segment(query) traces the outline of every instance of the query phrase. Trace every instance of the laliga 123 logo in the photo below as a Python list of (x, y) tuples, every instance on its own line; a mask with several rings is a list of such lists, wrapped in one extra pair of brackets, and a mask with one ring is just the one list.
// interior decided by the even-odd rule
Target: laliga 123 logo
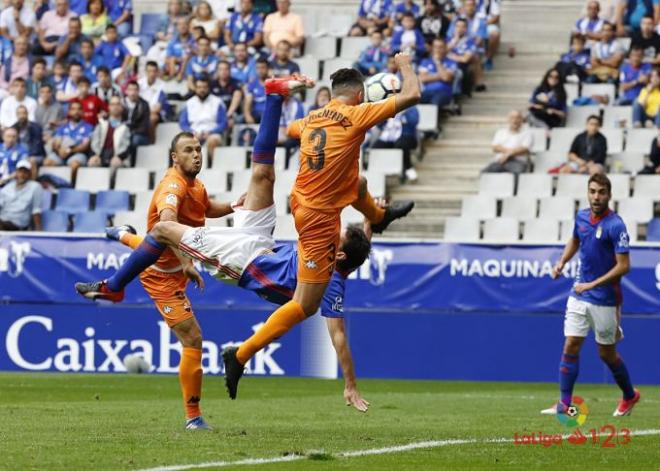
[(558, 410), (557, 417), (558, 421), (568, 427), (582, 426), (586, 421), (589, 413), (589, 409), (583, 398), (579, 396), (574, 396), (571, 404), (562, 410)]

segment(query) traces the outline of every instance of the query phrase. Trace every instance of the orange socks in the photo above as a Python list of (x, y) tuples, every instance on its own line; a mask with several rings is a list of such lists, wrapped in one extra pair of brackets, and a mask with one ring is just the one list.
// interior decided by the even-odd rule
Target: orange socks
[(358, 198), (352, 205), (355, 209), (362, 213), (372, 224), (380, 223), (383, 219), (386, 210), (377, 206), (374, 199), (370, 193), (367, 190), (366, 193), (362, 198)]
[(190, 419), (201, 415), (199, 404), (201, 397), (202, 375), (202, 368), (201, 361), (203, 352), (199, 349), (188, 347), (184, 347), (182, 353), (179, 369), (179, 379), (182, 391), (185, 409), (187, 418)]
[(134, 250), (142, 243), (144, 237), (140, 235), (136, 235), (126, 232), (120, 237), (120, 241), (125, 245), (129, 247)]
[(297, 324), (303, 321), (306, 317), (302, 308), (297, 302), (292, 300), (282, 306), (278, 309), (269, 317), (264, 325), (248, 339), (241, 344), (237, 352), (236, 357), (241, 364), (245, 364), (260, 350), (266, 346), (275, 339), (281, 336)]

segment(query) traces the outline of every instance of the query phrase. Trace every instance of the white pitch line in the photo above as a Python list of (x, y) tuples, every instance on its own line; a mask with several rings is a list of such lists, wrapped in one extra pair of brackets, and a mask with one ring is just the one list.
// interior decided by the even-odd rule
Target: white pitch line
[[(470, 444), (477, 444), (512, 443), (514, 439), (503, 437), (480, 440), (476, 439), (451, 439), (417, 442), (395, 446), (360, 450), (341, 452), (330, 455), (339, 458), (348, 458), (404, 452), (420, 449), (424, 449), (437, 448), (446, 446)], [(150, 468), (139, 470), (142, 471), (179, 471), (191, 469), (214, 468), (233, 466), (271, 464), (286, 462), (296, 461), (309, 458), (308, 455), (291, 454), (286, 456), (263, 458), (251, 458), (235, 461), (219, 461), (193, 464), (173, 465)], [(660, 435), (660, 429), (635, 430), (630, 434), (633, 436), (645, 436)], [(562, 438), (568, 438), (571, 434), (565, 434)]]

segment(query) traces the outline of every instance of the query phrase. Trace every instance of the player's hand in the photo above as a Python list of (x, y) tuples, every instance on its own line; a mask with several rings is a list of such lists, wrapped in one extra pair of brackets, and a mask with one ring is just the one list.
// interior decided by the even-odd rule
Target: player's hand
[(186, 278), (190, 280), (195, 284), (198, 289), (203, 290), (205, 286), (204, 280), (201, 275), (194, 266), (195, 265), (191, 263), (183, 267), (183, 273)]
[(244, 205), (247, 194), (248, 193), (243, 193), (236, 201), (232, 203), (232, 208), (235, 207), (241, 207)]
[(579, 295), (586, 291), (593, 289), (593, 287), (592, 283), (579, 283), (575, 285), (573, 289), (574, 289), (575, 293)]
[(557, 264), (553, 267), (551, 277), (552, 275), (552, 279), (556, 279), (560, 277), (561, 276), (563, 271), (564, 265), (562, 262), (557, 262)]
[(396, 64), (397, 64), (398, 68), (401, 68), (405, 66), (412, 66), (412, 56), (406, 53), (402, 53), (400, 52), (395, 55), (394, 59)]
[(356, 409), (361, 412), (367, 412), (369, 407), (370, 403), (363, 398), (362, 397), (357, 389), (358, 388), (345, 388), (344, 393), (344, 397), (347, 406), (352, 406)]

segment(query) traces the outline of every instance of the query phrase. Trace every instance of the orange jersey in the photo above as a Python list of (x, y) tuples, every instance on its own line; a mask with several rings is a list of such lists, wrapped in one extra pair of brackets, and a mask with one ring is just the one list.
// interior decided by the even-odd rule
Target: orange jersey
[[(170, 168), (155, 189), (148, 211), (147, 228), (149, 232), (156, 223), (160, 221), (160, 213), (165, 209), (170, 209), (175, 212), (179, 223), (194, 227), (205, 226), (205, 215), (210, 203), (208, 195), (203, 184), (199, 179), (190, 180), (181, 175), (175, 168)], [(156, 263), (157, 267), (166, 271), (170, 271), (180, 266), (180, 262), (171, 249), (167, 248)]]
[(364, 140), (366, 131), (372, 127), (396, 114), (395, 96), (379, 102), (349, 106), (336, 99), (332, 99), (325, 107), (310, 113), (306, 118), (292, 122), (287, 131), (289, 136), (301, 140), (299, 171), (292, 194), (301, 205), (315, 209), (340, 209), (348, 205), (357, 198), (360, 147)]

